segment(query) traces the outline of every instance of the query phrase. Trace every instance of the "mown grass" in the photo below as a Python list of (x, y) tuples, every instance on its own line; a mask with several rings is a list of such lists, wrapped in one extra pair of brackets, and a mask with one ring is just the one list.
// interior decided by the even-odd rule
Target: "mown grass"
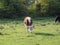
[(0, 19), (0, 45), (60, 45), (60, 23), (56, 23), (54, 22), (55, 18), (51, 18), (47, 17), (49, 18), (37, 18), (33, 19), (33, 23), (35, 27), (34, 26), (33, 33), (26, 32), (26, 30), (23, 23), (23, 20), (17, 19)]

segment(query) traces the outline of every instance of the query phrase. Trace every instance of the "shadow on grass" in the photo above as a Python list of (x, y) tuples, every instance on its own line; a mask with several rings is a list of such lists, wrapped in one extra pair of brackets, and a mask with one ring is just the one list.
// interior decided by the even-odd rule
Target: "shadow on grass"
[(50, 36), (55, 36), (55, 34), (43, 33), (38, 33), (40, 32), (36, 33), (35, 34), (35, 35), (39, 35)]
[(11, 35), (6, 33), (4, 34), (0, 32), (0, 35)]

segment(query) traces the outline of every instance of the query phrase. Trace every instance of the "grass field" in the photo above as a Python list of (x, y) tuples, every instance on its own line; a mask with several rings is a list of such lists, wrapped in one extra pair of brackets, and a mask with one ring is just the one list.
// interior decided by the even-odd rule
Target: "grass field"
[(54, 23), (55, 18), (51, 18), (47, 17), (48, 18), (39, 18), (33, 19), (33, 23), (35, 27), (34, 28), (32, 33), (27, 32), (29, 33), (27, 33), (23, 23), (23, 18), (22, 20), (18, 19), (0, 19), (0, 45), (60, 45), (60, 23)]

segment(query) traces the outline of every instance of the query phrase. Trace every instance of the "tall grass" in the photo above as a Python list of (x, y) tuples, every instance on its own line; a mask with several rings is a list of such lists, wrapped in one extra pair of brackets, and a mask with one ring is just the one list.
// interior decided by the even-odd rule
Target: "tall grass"
[(55, 18), (35, 18), (34, 20), (33, 18), (33, 23), (35, 27), (34, 28), (32, 33), (26, 32), (26, 30), (23, 23), (23, 20), (17, 19), (13, 20), (15, 19), (0, 19), (0, 45), (60, 45), (60, 23), (54, 23)]

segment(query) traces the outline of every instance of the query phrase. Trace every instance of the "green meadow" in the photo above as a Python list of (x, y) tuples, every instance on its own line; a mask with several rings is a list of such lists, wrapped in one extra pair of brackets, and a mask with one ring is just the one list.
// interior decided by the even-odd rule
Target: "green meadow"
[(33, 22), (34, 28), (32, 33), (28, 32), (26, 32), (26, 29), (23, 22), (23, 19), (0, 19), (0, 45), (60, 45), (60, 23), (56, 23), (54, 22), (55, 18), (56, 17), (43, 17), (41, 18), (37, 18), (33, 19)]

